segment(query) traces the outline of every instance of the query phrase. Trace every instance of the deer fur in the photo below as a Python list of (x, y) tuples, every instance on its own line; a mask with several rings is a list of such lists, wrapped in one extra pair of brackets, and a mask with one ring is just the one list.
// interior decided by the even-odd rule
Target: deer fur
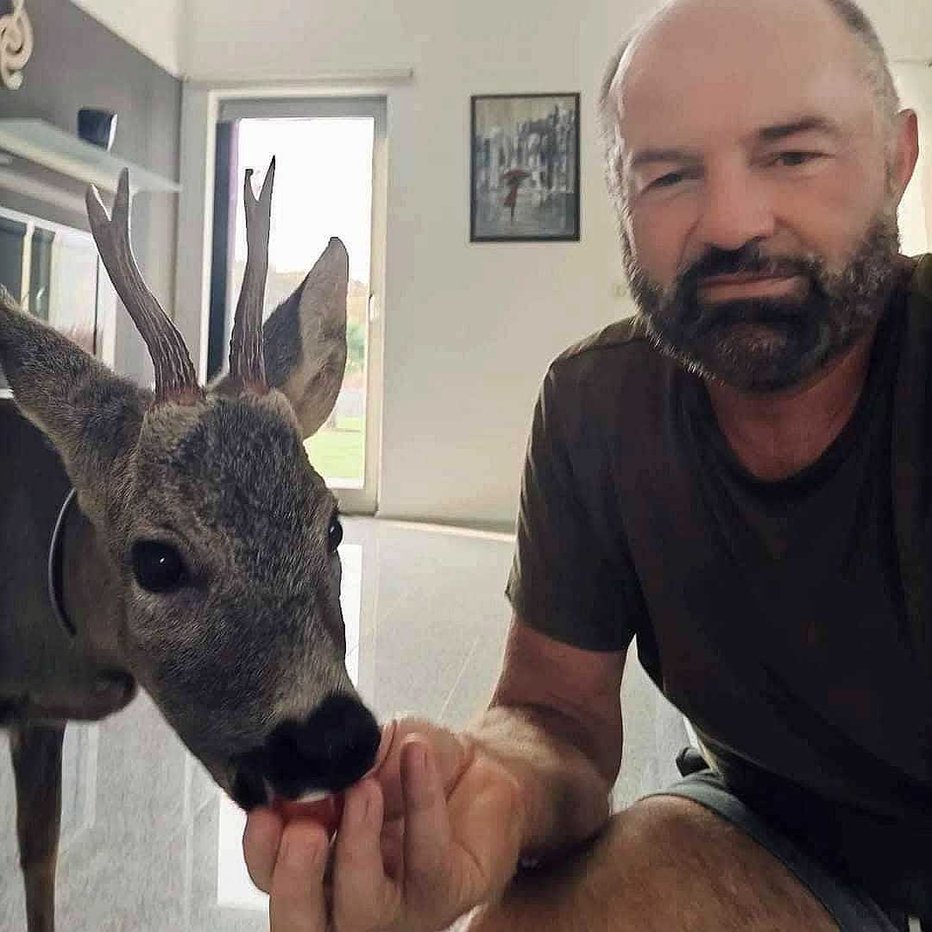
[[(334, 238), (302, 284), (261, 324), (266, 260), (268, 226), (250, 238), (252, 308), (237, 317), (231, 354), (252, 360), (204, 389), (197, 386), (183, 343), (152, 297), (129, 289), (129, 187), (122, 178), (111, 222), (95, 194), (88, 196), (92, 230), (118, 292), (135, 320), (143, 304), (157, 333), (147, 340), (157, 371), (155, 393), (128, 382), (0, 294), (0, 360), (16, 401), (0, 401), (0, 470), (5, 490), (0, 507), (0, 539), (7, 543), (0, 572), (0, 725), (9, 731), (17, 788), (17, 822), (30, 932), (51, 932), (54, 926), (54, 883), (61, 787), (61, 742), (67, 720), (98, 720), (125, 707), (141, 684), (191, 752), (198, 757), (219, 785), (245, 808), (282, 796), (341, 789), (371, 766), (379, 731), (353, 690), (345, 669), (336, 499), (309, 462), (302, 442), (326, 420), (336, 400), (344, 370), (348, 260), (343, 244)], [(167, 592), (148, 591), (139, 581), (139, 548), (153, 543), (181, 557), (186, 584)], [(72, 486), (78, 495), (62, 530), (61, 596), (75, 636), (61, 626), (50, 602), (45, 574), (51, 536), (61, 505)], [(343, 763), (330, 762), (326, 748), (354, 722)], [(247, 176), (247, 213), (271, 209), (271, 178), (256, 206)], [(108, 258), (106, 236), (119, 236), (120, 210), (125, 210), (125, 242)], [(321, 729), (330, 729), (325, 750), (308, 749)]]

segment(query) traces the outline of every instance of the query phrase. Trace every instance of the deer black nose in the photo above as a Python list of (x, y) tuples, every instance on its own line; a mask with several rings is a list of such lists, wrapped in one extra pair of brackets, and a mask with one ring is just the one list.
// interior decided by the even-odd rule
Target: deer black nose
[[(255, 784), (262, 779), (279, 796), (293, 799), (309, 792), (320, 790), (339, 792), (357, 781), (369, 771), (375, 762), (381, 737), (380, 729), (373, 715), (356, 698), (343, 694), (335, 694), (328, 697), (303, 721), (287, 721), (275, 728), (263, 747), (245, 755), (240, 772), (240, 784)], [(248, 794), (236, 792), (237, 797)]]

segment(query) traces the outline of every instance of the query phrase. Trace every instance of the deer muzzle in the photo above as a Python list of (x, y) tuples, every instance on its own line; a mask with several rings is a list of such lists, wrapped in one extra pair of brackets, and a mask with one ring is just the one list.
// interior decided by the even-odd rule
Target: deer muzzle
[(231, 787), (231, 796), (245, 810), (272, 803), (275, 799), (296, 800), (318, 793), (339, 793), (366, 775), (375, 764), (381, 740), (381, 731), (372, 713), (354, 696), (333, 693), (302, 721), (286, 721), (277, 726), (262, 745), (241, 755), (237, 761)]

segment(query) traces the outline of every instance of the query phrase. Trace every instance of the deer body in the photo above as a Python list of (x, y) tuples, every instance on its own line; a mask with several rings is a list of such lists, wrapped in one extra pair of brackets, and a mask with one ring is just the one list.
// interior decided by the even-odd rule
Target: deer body
[(39, 430), (20, 413), (12, 400), (0, 401), (0, 478), (6, 491), (0, 503), (0, 540), (9, 542), (0, 574), (0, 720), (39, 721), (96, 720), (122, 707), (133, 695), (131, 676), (119, 676), (115, 660), (87, 642), (87, 630), (111, 630), (106, 622), (116, 614), (112, 590), (108, 594), (107, 563), (100, 559), (92, 526), (79, 514), (65, 527), (68, 537), (65, 593), (85, 595), (89, 603), (96, 606), (93, 617), (80, 617), (81, 635), (72, 638), (57, 619), (48, 596), (47, 567), (51, 537), (61, 504), (71, 487), (60, 458)]
[[(11, 400), (0, 400), (0, 473), (6, 491), (0, 503), (0, 540), (10, 542), (0, 574), (0, 727), (8, 727), (17, 791), (17, 829), (27, 900), (27, 918), (30, 932), (54, 928), (54, 884), (61, 799), (61, 748), (67, 720), (98, 720), (124, 707), (136, 693), (135, 681), (89, 643), (85, 632), (72, 638), (57, 619), (48, 596), (47, 573), (49, 546), (59, 509), (71, 485), (60, 458), (39, 430), (22, 415)], [(117, 612), (105, 561), (100, 559), (93, 527), (79, 512), (64, 530), (68, 536), (63, 586), (83, 631), (106, 630)], [(96, 605), (94, 612), (84, 612), (77, 602)]]
[[(17, 792), (17, 826), (30, 932), (53, 932), (54, 886), (61, 793), (61, 745), (67, 720), (97, 720), (124, 707), (142, 685), (170, 724), (225, 791), (244, 809), (321, 791), (339, 792), (374, 764), (381, 732), (359, 699), (346, 675), (338, 549), (341, 534), (335, 499), (308, 461), (302, 442), (325, 421), (337, 397), (346, 357), (345, 324), (348, 265), (343, 244), (334, 239), (303, 283), (262, 325), (274, 161), (257, 201), (247, 172), (246, 201), (249, 254), (231, 342), (231, 372), (206, 389), (198, 385), (184, 342), (142, 281), (129, 245), (129, 191), (124, 173), (110, 218), (93, 190), (87, 199), (91, 227), (110, 277), (151, 351), (156, 388), (149, 392), (119, 378), (62, 336), (24, 313), (0, 292), (0, 360), (16, 402), (0, 401), (0, 474), (7, 490), (0, 506), (0, 540), (9, 543), (0, 568), (0, 725), (9, 731)], [(59, 527), (55, 597), (64, 610), (59, 619), (46, 582), (50, 546), (62, 504), (73, 486), (78, 496)]]

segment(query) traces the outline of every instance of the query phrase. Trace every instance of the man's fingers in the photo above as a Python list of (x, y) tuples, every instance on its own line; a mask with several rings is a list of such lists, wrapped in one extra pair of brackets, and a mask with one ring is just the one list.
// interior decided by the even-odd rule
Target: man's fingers
[(449, 865), (451, 832), (445, 791), (434, 756), (427, 742), (418, 736), (406, 741), (401, 754), (402, 781), (405, 806), (404, 859), (405, 892), (407, 896), (419, 899), (427, 895), (442, 898), (446, 895), (445, 887), (449, 878)]
[(391, 922), (400, 906), (400, 896), (396, 887), (385, 875), (382, 856), (381, 835), (383, 824), (383, 802), (380, 788), (374, 780), (366, 779), (347, 791), (343, 816), (337, 836), (334, 858), (334, 885), (333, 908), (335, 923), (338, 929), (367, 929), (385, 926)]
[(432, 749), (441, 779), (447, 789), (453, 786), (471, 759), (472, 749), (462, 736), (428, 722), (412, 718), (403, 718), (395, 723), (390, 740), (383, 752), (383, 759), (375, 774), (382, 788), (386, 819), (395, 819), (403, 816), (405, 810), (401, 762), (406, 742), (416, 737), (426, 741)]
[(483, 760), (478, 762), (460, 783), (448, 801), (450, 824), (457, 826), (451, 859), (461, 866), (464, 878), (468, 876), (467, 886), (484, 894), (493, 893), (503, 888), (513, 876), (521, 849), (523, 821), (522, 813), (523, 803), (517, 782), (495, 765)]
[(400, 883), (403, 875), (404, 866), (403, 853), (404, 823), (403, 819), (396, 819), (383, 825), (381, 840), (383, 863), (386, 875), (393, 880)]
[(327, 862), (329, 843), (326, 831), (318, 824), (305, 820), (295, 820), (285, 827), (272, 876), (270, 892), (270, 932), (327, 932), (327, 913), (324, 886), (324, 875)]
[(273, 870), (278, 853), (283, 827), (282, 819), (270, 809), (260, 808), (249, 813), (243, 838), (243, 852), (250, 878), (259, 889), (266, 893), (270, 890)]

